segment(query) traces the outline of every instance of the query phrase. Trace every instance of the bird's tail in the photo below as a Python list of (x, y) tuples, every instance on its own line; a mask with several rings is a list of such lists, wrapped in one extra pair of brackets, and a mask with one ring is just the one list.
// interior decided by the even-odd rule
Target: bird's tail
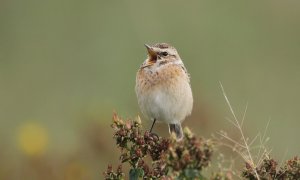
[(178, 124), (169, 124), (169, 130), (170, 134), (175, 133), (176, 137), (176, 138), (178, 141), (182, 139), (183, 137), (183, 133), (182, 128), (180, 123)]

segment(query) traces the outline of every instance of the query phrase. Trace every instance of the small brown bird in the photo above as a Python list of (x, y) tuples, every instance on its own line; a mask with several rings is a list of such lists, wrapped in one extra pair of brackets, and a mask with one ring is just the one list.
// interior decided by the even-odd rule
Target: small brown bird
[(193, 100), (189, 75), (176, 49), (168, 44), (166, 43), (158, 43), (152, 46), (150, 46), (145, 44), (148, 52), (148, 56), (137, 72), (135, 90), (137, 95), (138, 103), (142, 113), (151, 120), (153, 121), (150, 131), (151, 132), (156, 121), (164, 122), (168, 124), (170, 133), (175, 133), (177, 139), (179, 140), (183, 138), (183, 134), (181, 124), (186, 117), (191, 114), (193, 104)]

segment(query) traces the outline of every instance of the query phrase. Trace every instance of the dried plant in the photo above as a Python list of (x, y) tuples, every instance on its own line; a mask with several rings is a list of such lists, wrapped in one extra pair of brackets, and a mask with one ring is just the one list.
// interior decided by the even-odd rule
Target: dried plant
[[(184, 138), (181, 142), (176, 141), (175, 135), (168, 138), (160, 137), (147, 131), (143, 132), (140, 118), (124, 121), (114, 113), (112, 127), (114, 130), (114, 138), (121, 151), (120, 160), (120, 164), (114, 173), (111, 164), (104, 173), (105, 180), (123, 180), (128, 174), (129, 180), (144, 179), (161, 179), (165, 180), (182, 179), (192, 180), (197, 179), (226, 180), (232, 180), (235, 174), (231, 170), (223, 167), (219, 167), (220, 171), (212, 173), (210, 177), (203, 176), (203, 169), (209, 167), (212, 155), (216, 142), (202, 138), (198, 138), (187, 128), (184, 129)], [(270, 179), (283, 180), (287, 179), (292, 180), (300, 179), (300, 159), (297, 157), (287, 161), (282, 167), (278, 167), (278, 162), (270, 158), (268, 152), (262, 153), (265, 155), (255, 164), (251, 164), (254, 162), (247, 156), (244, 145), (240, 144), (245, 149), (235, 150), (245, 159), (245, 166), (240, 176), (236, 176), (241, 179), (258, 180), (268, 180)], [(123, 173), (121, 164), (128, 163), (130, 167), (129, 173)], [(237, 141), (228, 140), (227, 136), (224, 136), (224, 139), (237, 144)], [(151, 158), (150, 163), (145, 160), (147, 156)], [(249, 141), (245, 139), (246, 144)], [(248, 151), (251, 153), (251, 147)], [(221, 164), (219, 161), (215, 164)], [(239, 147), (235, 145), (237, 149)]]
[[(293, 180), (300, 179), (300, 161), (299, 157), (295, 157), (287, 161), (286, 162), (282, 167), (278, 167), (278, 162), (273, 159), (266, 157), (262, 162), (259, 167), (256, 168), (256, 171), (260, 179), (265, 180), (275, 179), (276, 180)], [(253, 180), (257, 179), (256, 174), (254, 174), (252, 169), (246, 162), (246, 166), (242, 172), (242, 176), (247, 179)]]
[[(256, 168), (261, 165), (261, 164), (266, 156), (270, 154), (270, 151), (268, 151), (265, 145), (268, 139), (265, 137), (266, 131), (266, 129), (262, 137), (260, 133), (255, 136), (252, 140), (249, 140), (244, 133), (243, 129), (243, 125), (245, 118), (247, 110), (248, 105), (246, 105), (246, 107), (242, 117), (241, 120), (238, 119), (227, 96), (222, 84), (220, 83), (221, 88), (224, 97), (232, 115), (233, 119), (229, 118), (226, 118), (237, 130), (240, 135), (241, 139), (236, 139), (227, 134), (225, 131), (221, 131), (218, 133), (219, 137), (217, 137), (219, 143), (224, 146), (231, 148), (233, 151), (238, 153), (246, 163), (249, 169), (251, 169), (256, 179), (260, 180), (260, 176), (259, 176)], [(259, 138), (259, 145), (257, 146), (252, 146)], [(258, 150), (257, 154), (253, 155), (252, 151), (253, 149)]]
[[(182, 141), (178, 142), (174, 136), (167, 138), (160, 137), (147, 131), (143, 133), (140, 119), (139, 117), (132, 121), (133, 120), (124, 121), (115, 114), (114, 114), (112, 127), (115, 131), (114, 136), (117, 145), (121, 150), (120, 159), (121, 163), (128, 163), (130, 166), (129, 179), (136, 179), (140, 178), (147, 179), (172, 179), (176, 178), (183, 179), (199, 179), (204, 178), (200, 171), (204, 168), (209, 166), (213, 150), (213, 142), (202, 138), (198, 138), (187, 128), (184, 129), (184, 137)], [(115, 174), (110, 165), (105, 173), (104, 172), (105, 179), (123, 179), (125, 174), (120, 172), (121, 168), (120, 166)], [(149, 166), (144, 159), (147, 156), (151, 157), (152, 162)]]

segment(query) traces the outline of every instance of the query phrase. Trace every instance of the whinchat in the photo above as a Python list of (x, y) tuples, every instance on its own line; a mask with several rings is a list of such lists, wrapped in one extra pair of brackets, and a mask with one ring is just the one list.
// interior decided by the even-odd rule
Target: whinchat
[(190, 83), (190, 77), (176, 49), (168, 44), (166, 43), (158, 43), (152, 46), (145, 44), (148, 52), (148, 57), (140, 67), (137, 73), (136, 80), (136, 85), (135, 89), (138, 101), (138, 103), (142, 113), (149, 119), (153, 121), (150, 131), (151, 132), (156, 121), (164, 122), (168, 124), (170, 133), (175, 133), (177, 139), (179, 140), (183, 138), (183, 134), (181, 124), (186, 117), (191, 114), (193, 103), (193, 98)]

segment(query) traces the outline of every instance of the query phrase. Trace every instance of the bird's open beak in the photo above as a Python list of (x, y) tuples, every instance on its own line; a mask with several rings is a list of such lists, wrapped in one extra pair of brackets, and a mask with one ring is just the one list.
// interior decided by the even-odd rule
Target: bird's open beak
[(155, 63), (157, 59), (157, 54), (153, 49), (152, 47), (146, 44), (145, 45), (146, 49), (147, 48), (149, 58), (149, 62)]

